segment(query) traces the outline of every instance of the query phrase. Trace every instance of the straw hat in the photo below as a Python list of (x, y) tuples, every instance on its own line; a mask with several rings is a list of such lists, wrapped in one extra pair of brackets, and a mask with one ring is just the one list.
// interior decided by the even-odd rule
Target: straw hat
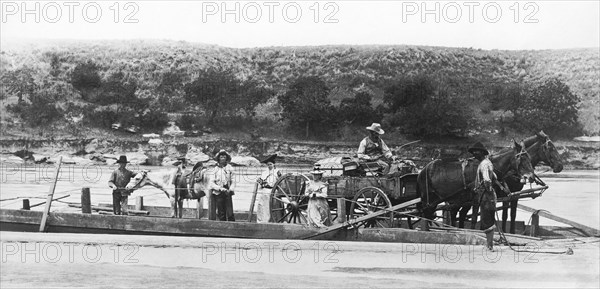
[(367, 127), (366, 128), (366, 129), (377, 133), (381, 135), (383, 135), (385, 133), (383, 129), (382, 129), (380, 124), (378, 123), (373, 123), (371, 126)]
[(218, 162), (219, 161), (219, 157), (222, 155), (226, 155), (227, 159), (227, 162), (230, 162), (231, 161), (231, 157), (230, 154), (229, 154), (224, 150), (222, 149), (216, 154), (214, 159)]

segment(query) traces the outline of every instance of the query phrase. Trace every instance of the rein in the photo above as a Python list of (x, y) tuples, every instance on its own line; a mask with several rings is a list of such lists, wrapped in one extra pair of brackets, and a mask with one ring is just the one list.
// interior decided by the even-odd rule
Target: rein
[(140, 178), (138, 182), (136, 182), (134, 186), (133, 185), (132, 190), (139, 189), (139, 186), (142, 181), (147, 178), (147, 173), (146, 171), (142, 171), (141, 174), (142, 174), (142, 178)]

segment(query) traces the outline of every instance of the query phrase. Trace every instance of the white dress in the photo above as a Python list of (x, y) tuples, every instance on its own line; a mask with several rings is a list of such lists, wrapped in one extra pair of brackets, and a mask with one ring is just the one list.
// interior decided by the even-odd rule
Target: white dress
[(259, 180), (259, 186), (257, 194), (256, 210), (257, 218), (257, 223), (266, 223), (270, 221), (270, 195), (272, 191), (272, 188), (277, 180), (281, 176), (281, 172), (276, 167), (272, 170), (267, 169), (263, 172)]
[(310, 182), (307, 188), (306, 193), (309, 197), (308, 205), (307, 209), (308, 219), (309, 224), (316, 227), (325, 227), (331, 225), (331, 215), (330, 208), (327, 202), (327, 184), (321, 181), (314, 181)]

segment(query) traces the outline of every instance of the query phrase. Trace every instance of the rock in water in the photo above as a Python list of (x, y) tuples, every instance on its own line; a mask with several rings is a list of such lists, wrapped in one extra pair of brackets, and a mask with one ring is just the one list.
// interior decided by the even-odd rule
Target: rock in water
[(48, 157), (49, 156), (38, 154), (33, 154), (33, 159), (35, 163), (42, 163), (46, 161), (47, 161)]
[(209, 156), (201, 152), (188, 152), (186, 155), (186, 157), (189, 161), (192, 166), (198, 162), (205, 162), (209, 160), (210, 158)]
[(93, 139), (91, 142), (86, 145), (84, 150), (86, 154), (88, 154), (96, 152), (99, 142), (97, 139)]
[(163, 141), (162, 140), (157, 138), (152, 138), (154, 139), (151, 139), (147, 142), (150, 144), (154, 145), (158, 145), (163, 144)]
[(256, 158), (248, 156), (233, 156), (231, 162), (232, 165), (243, 166), (260, 166), (260, 162)]
[(25, 161), (21, 158), (17, 156), (11, 155), (2, 155), (1, 157), (0, 155), (0, 159), (2, 163), (21, 164), (25, 163), (23, 162)]
[(138, 165), (143, 165), (147, 163), (148, 157), (144, 154), (140, 152), (135, 152), (137, 153), (130, 153), (126, 154), (128, 160), (131, 164)]

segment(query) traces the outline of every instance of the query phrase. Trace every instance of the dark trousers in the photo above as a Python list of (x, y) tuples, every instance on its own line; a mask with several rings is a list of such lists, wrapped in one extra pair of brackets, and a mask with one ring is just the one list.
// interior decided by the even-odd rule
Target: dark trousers
[(232, 202), (232, 198), (230, 194), (222, 192), (218, 195), (214, 196), (217, 218), (221, 221), (235, 221)]
[(112, 195), (113, 199), (113, 213), (116, 215), (120, 215), (121, 213), (121, 198), (122, 196), (120, 191), (113, 191)]
[(121, 190), (114, 190), (112, 194), (113, 200), (113, 213), (116, 215), (128, 215), (127, 202), (128, 204), (128, 194), (123, 194)]
[(481, 194), (483, 194), (480, 198), (480, 208), (481, 224), (480, 228), (483, 230), (490, 228), (495, 225), (495, 218), (497, 198), (494, 189), (490, 190), (482, 190)]

